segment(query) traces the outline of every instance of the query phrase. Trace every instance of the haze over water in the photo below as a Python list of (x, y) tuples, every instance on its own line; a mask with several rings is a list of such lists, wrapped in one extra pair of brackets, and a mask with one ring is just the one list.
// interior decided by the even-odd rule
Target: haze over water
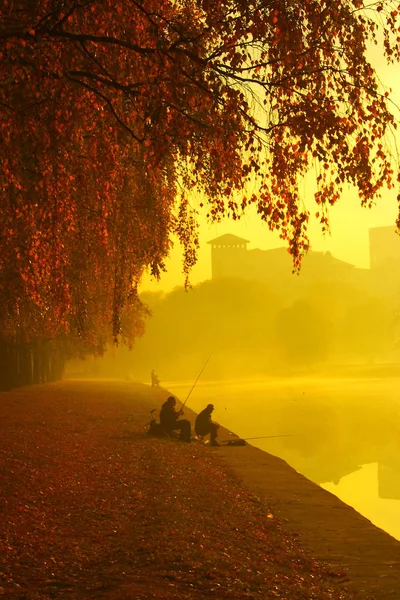
[[(292, 378), (239, 382), (198, 382), (189, 399), (188, 406), (198, 413), (209, 401), (215, 405), (214, 419), (243, 438), (283, 434), (288, 437), (252, 440), (248, 443), (285, 460), (298, 471), (354, 508), (373, 523), (400, 541), (400, 401), (398, 397), (400, 378)], [(183, 402), (190, 390), (193, 382), (166, 382), (165, 386)]]
[(150, 383), (150, 371), (154, 368), (163, 386), (183, 402), (200, 373), (206, 367), (187, 404), (198, 413), (210, 402), (215, 405), (214, 419), (242, 438), (267, 438), (250, 441), (257, 447), (282, 458), (303, 475), (336, 495), (400, 541), (400, 403), (398, 396), (400, 377), (400, 240), (391, 227), (374, 230), (371, 239), (371, 268), (360, 270), (330, 254), (311, 252), (298, 278), (280, 264), (281, 250), (268, 252), (245, 249), (245, 241), (230, 235), (212, 245), (214, 277), (188, 291), (178, 288), (166, 294), (148, 292), (141, 297), (152, 312), (143, 337), (137, 340), (132, 351), (124, 347), (114, 348), (99, 362), (86, 361), (87, 375), (119, 377)]
[[(356, 190), (349, 186), (336, 206), (328, 208), (332, 233), (323, 235), (315, 215), (317, 208), (313, 200), (316, 173), (310, 173), (301, 186), (304, 205), (310, 212), (309, 232), (312, 252), (330, 252), (334, 258), (356, 267), (359, 279), (305, 282), (305, 269), (298, 278), (290, 275), (290, 264), (285, 272), (291, 280), (285, 286), (270, 279), (267, 270), (263, 282), (227, 282), (225, 286), (212, 279), (210, 239), (230, 233), (250, 241), (247, 249), (255, 253), (283, 247), (285, 243), (261, 221), (255, 210), (250, 210), (238, 222), (227, 218), (211, 225), (207, 218), (207, 204), (202, 197), (193, 195), (189, 198), (200, 223), (198, 261), (190, 275), (194, 290), (183, 292), (182, 250), (177, 241), (166, 262), (167, 271), (158, 282), (148, 274), (141, 281), (140, 291), (153, 313), (146, 325), (146, 334), (136, 344), (132, 354), (115, 348), (88, 374), (123, 377), (148, 383), (151, 369), (155, 369), (164, 387), (184, 400), (207, 357), (213, 352), (213, 357), (187, 403), (197, 412), (211, 402), (215, 405), (214, 419), (242, 437), (291, 434), (287, 437), (253, 440), (252, 444), (285, 460), (299, 472), (339, 497), (373, 522), (400, 540), (400, 409), (398, 395), (400, 376), (399, 310), (400, 306), (400, 267), (389, 265), (378, 286), (370, 277), (369, 228), (388, 226), (394, 228), (398, 212), (397, 189), (385, 190), (372, 209), (361, 208)], [(369, 50), (371, 62), (383, 84), (393, 88), (393, 113), (398, 121), (400, 114), (399, 64), (389, 66), (373, 45)], [(382, 376), (381, 368), (391, 365), (390, 376)], [(397, 156), (396, 139), (388, 140)], [(295, 376), (299, 369), (304, 376)]]

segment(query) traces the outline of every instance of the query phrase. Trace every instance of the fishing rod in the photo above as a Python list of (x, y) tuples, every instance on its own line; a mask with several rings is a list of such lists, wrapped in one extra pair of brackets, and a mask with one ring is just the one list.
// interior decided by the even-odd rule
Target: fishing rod
[(196, 384), (205, 368), (209, 361), (212, 355), (212, 353), (211, 353), (204, 364), (194, 383), (187, 396), (180, 410), (184, 410), (183, 409), (187, 402), (192, 392), (196, 385)]
[(143, 425), (143, 429), (146, 430), (147, 430), (147, 428), (152, 426), (156, 421), (154, 414), (154, 413), (157, 409), (153, 408), (155, 409), (150, 410), (150, 420)]
[(273, 438), (290, 437), (301, 435), (303, 434), (282, 434), (278, 435), (273, 435), (256, 437), (241, 438), (247, 441), (253, 440), (257, 440)]
[(276, 435), (264, 436), (256, 437), (242, 438), (237, 437), (224, 440), (221, 440), (221, 444), (227, 446), (245, 446), (247, 441), (264, 439), (273, 438), (290, 437), (298, 435), (304, 435), (302, 434), (279, 434), (281, 435)]

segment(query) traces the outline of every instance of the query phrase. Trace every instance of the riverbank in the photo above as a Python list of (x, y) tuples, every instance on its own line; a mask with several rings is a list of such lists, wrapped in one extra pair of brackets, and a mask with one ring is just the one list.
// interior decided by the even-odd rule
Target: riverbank
[(289, 530), (296, 533), (299, 543), (310, 551), (317, 560), (332, 566), (333, 570), (346, 574), (343, 580), (349, 588), (358, 592), (362, 598), (369, 596), (381, 600), (400, 598), (400, 543), (388, 534), (375, 526), (351, 507), (341, 501), (334, 495), (324, 490), (291, 468), (285, 461), (248, 445), (233, 453), (224, 448), (222, 457), (227, 463), (241, 478), (246, 485), (267, 502), (273, 512)]
[[(151, 598), (283, 599), (351, 599), (346, 587), (353, 589), (357, 598), (400, 598), (400, 543), (377, 529), (350, 508), (291, 469), (286, 463), (253, 447), (209, 448), (196, 443), (189, 445), (147, 437), (143, 428), (152, 408), (159, 408), (168, 391), (126, 382), (67, 381), (45, 386), (34, 386), (0, 394), (2, 436), (0, 442), (0, 515), (3, 524), (0, 536), (0, 594), (11, 600), (85, 599), (128, 600)], [(193, 422), (195, 414), (187, 410), (186, 414)]]

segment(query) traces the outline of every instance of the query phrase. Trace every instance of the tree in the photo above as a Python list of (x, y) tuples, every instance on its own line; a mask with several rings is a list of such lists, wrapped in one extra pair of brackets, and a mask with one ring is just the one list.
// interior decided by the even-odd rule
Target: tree
[(283, 0), (127, 0), (16, 0), (4, 0), (0, 12), (0, 145), (2, 209), (0, 220), (0, 301), (4, 309), (0, 324), (1, 335), (31, 337), (39, 327), (42, 338), (69, 336), (90, 351), (103, 347), (104, 339), (120, 337), (122, 309), (138, 311), (136, 288), (145, 268), (159, 275), (175, 232), (183, 244), (185, 275), (196, 260), (197, 235), (195, 219), (186, 192), (196, 186), (206, 194), (209, 218), (217, 220), (225, 213), (237, 219), (249, 204), (255, 204), (261, 217), (286, 240), (297, 268), (308, 246), (307, 223), (309, 216), (299, 193), (299, 182), (311, 166), (319, 166), (317, 200), (322, 228), (328, 226), (327, 207), (337, 201), (346, 182), (357, 186), (362, 204), (369, 205), (397, 176), (385, 143), (390, 128), (395, 126), (387, 92), (381, 91), (375, 74), (365, 55), (368, 42), (379, 40), (379, 30), (383, 31), (383, 48), (388, 60), (399, 60), (398, 5), (390, 0), (380, 0), (369, 7), (358, 0), (298, 0), (288, 3)]
[[(213, 356), (207, 365), (206, 377), (212, 379), (224, 376), (237, 378), (258, 375), (266, 372), (275, 350), (274, 327), (276, 314), (280, 305), (279, 295), (262, 283), (237, 279), (223, 279), (203, 282), (197, 285), (187, 294), (183, 287), (176, 288), (162, 298), (149, 294), (140, 297), (151, 307), (152, 314), (142, 338), (138, 340), (131, 353), (123, 347), (110, 350), (109, 355), (115, 356), (120, 375), (132, 374), (136, 377), (146, 378), (153, 367), (162, 379), (194, 379), (209, 356)], [(107, 356), (104, 361), (99, 361), (101, 372), (108, 366)]]
[(301, 298), (288, 307), (281, 310), (277, 317), (276, 328), (277, 336), (276, 343), (278, 354), (281, 353), (282, 357), (289, 367), (307, 367), (324, 363), (328, 358), (330, 351), (330, 345), (331, 323), (321, 310), (314, 306), (307, 300)]
[(394, 342), (394, 338), (392, 329), (393, 319), (385, 302), (379, 298), (367, 295), (360, 303), (349, 306), (348, 310), (343, 319), (343, 353), (357, 361), (366, 361), (368, 365), (374, 363), (376, 359), (384, 358), (392, 348)]

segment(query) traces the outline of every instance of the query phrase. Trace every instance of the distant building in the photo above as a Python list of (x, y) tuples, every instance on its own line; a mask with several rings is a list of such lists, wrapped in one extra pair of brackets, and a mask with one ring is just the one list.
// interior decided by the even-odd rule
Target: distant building
[(371, 288), (374, 292), (388, 296), (396, 296), (398, 303), (400, 292), (400, 237), (396, 232), (395, 227), (387, 226), (372, 228), (369, 231), (370, 253), (370, 276)]
[(370, 263), (370, 268), (374, 269), (383, 267), (395, 262), (400, 264), (400, 237), (396, 232), (396, 228), (389, 226), (377, 227), (369, 229)]
[(248, 262), (247, 247), (248, 240), (239, 237), (231, 234), (226, 234), (207, 242), (211, 247), (212, 279), (217, 279), (223, 277), (240, 277), (239, 273), (243, 273)]
[(212, 279), (229, 278), (238, 278), (248, 280), (264, 281), (274, 285), (287, 284), (298, 287), (314, 281), (339, 281), (359, 286), (371, 293), (395, 297), (400, 296), (400, 237), (393, 226), (372, 228), (369, 232), (370, 252), (370, 269), (360, 269), (349, 263), (336, 258), (329, 252), (321, 252), (309, 251), (303, 258), (300, 277), (293, 277), (293, 260), (286, 247), (280, 247), (268, 250), (248, 249), (249, 240), (230, 234), (226, 234), (208, 241), (211, 247)]
[[(248, 240), (231, 234), (226, 234), (209, 241), (211, 248), (212, 278), (217, 279), (231, 277), (249, 280), (268, 281), (287, 279), (293, 281), (293, 260), (286, 247), (275, 248), (269, 250), (247, 249)], [(354, 265), (337, 259), (329, 252), (319, 252), (309, 251), (303, 260), (301, 275), (302, 283), (315, 279), (343, 280), (351, 278), (355, 269)]]

